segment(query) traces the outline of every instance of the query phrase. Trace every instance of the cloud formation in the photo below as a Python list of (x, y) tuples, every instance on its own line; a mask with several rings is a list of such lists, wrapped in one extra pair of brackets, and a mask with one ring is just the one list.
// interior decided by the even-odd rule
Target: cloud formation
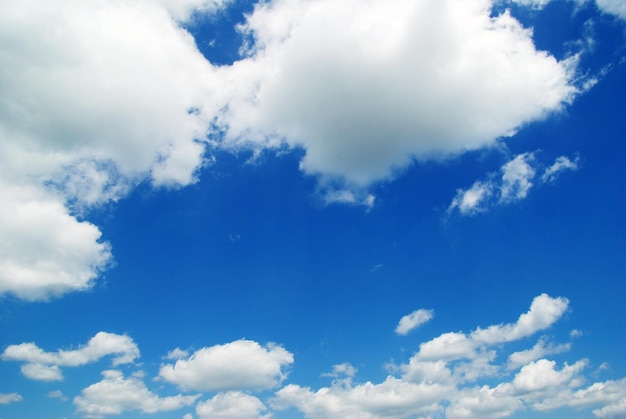
[(251, 389), (256, 390), (264, 390), (273, 388), (279, 385), (287, 376), (284, 368), (289, 367), (294, 361), (293, 355), (280, 346), (273, 344), (269, 344), (264, 347), (254, 341), (242, 339), (230, 343), (203, 348), (196, 351), (188, 357), (177, 360), (175, 364), (167, 364), (162, 366), (159, 373), (160, 377), (167, 381), (175, 384), (183, 389), (201, 391), (221, 391)]
[(434, 316), (434, 310), (420, 309), (402, 317), (399, 322), (395, 330), (396, 334), (403, 335), (407, 335), (411, 331), (423, 324), (431, 320)]
[(21, 368), (21, 373), (30, 379), (44, 381), (55, 381), (62, 380), (63, 376), (59, 367), (75, 367), (99, 361), (104, 357), (114, 355), (112, 362), (113, 366), (131, 363), (139, 357), (139, 348), (129, 336), (103, 332), (98, 332), (86, 345), (74, 350), (59, 350), (55, 352), (46, 352), (33, 342), (7, 346), (0, 357), (3, 361), (15, 361), (24, 363)]
[(216, 395), (208, 401), (198, 403), (196, 407), (196, 413), (199, 419), (271, 419), (272, 413), (265, 413), (268, 409), (258, 398), (241, 392), (227, 392), (225, 393), (220, 393)]
[(554, 182), (564, 171), (578, 170), (580, 166), (580, 161), (578, 157), (571, 159), (566, 156), (560, 156), (555, 159), (554, 163), (544, 169), (542, 164), (538, 161), (537, 154), (532, 152), (526, 152), (518, 155), (501, 166), (499, 172), (490, 173), (485, 180), (478, 180), (470, 187), (466, 189), (458, 189), (456, 194), (447, 210), (448, 215), (458, 211), (462, 215), (474, 215), (488, 210), (495, 206), (507, 204), (524, 199), (528, 196), (529, 192), (535, 185), (538, 170), (544, 170), (538, 180), (542, 184)]
[(82, 390), (81, 395), (74, 398), (74, 404), (79, 412), (90, 418), (98, 418), (108, 415), (118, 415), (126, 411), (139, 411), (145, 413), (153, 413), (176, 410), (193, 404), (199, 396), (186, 396), (180, 395), (165, 397), (160, 397), (150, 391), (145, 385), (142, 380), (136, 377), (125, 378), (122, 372), (115, 370), (107, 370), (102, 373), (103, 378), (100, 382), (93, 384)]
[(339, 3), (329, 0), (310, 2), (298, 0), (277, 0), (258, 4), (242, 29), (253, 38), (249, 58), (234, 65), (232, 69), (255, 80), (245, 84), (257, 86), (247, 100), (232, 102), (219, 121), (228, 127), (227, 143), (266, 146), (282, 141), (306, 149), (300, 168), (307, 173), (339, 178), (353, 185), (363, 186), (393, 176), (395, 170), (408, 166), (415, 159), (440, 158), (488, 145), (526, 123), (558, 110), (577, 93), (572, 83), (571, 62), (563, 62), (535, 49), (531, 33), (508, 13), (492, 16), (492, 2), (488, 0), (454, 1), (447, 2), (398, 0), (393, 3), (375, 0), (364, 3), (352, 0)]
[(531, 32), (508, 13), (492, 15), (493, 0), (389, 1), (276, 0), (258, 3), (240, 28), (246, 39), (245, 54), (231, 65), (214, 66), (199, 51), (192, 36), (182, 26), (196, 14), (208, 15), (228, 6), (229, 0), (94, 2), (51, 0), (42, 5), (32, 1), (0, 5), (0, 37), (11, 41), (0, 45), (0, 82), (4, 87), (0, 104), (0, 253), (0, 294), (12, 294), (25, 300), (44, 300), (91, 288), (99, 274), (112, 263), (111, 245), (103, 241), (98, 227), (76, 217), (87, 209), (120, 199), (145, 179), (157, 187), (181, 187), (197, 181), (199, 170), (211, 161), (207, 156), (215, 147), (226, 150), (277, 148), (301, 148), (306, 153), (299, 166), (305, 174), (316, 175), (325, 202), (372, 206), (376, 197), (366, 189), (376, 182), (388, 180), (417, 160), (439, 159), (487, 146), (523, 125), (558, 111), (579, 92), (574, 83), (576, 59), (561, 61), (535, 48)]
[(23, 399), (21, 395), (17, 393), (0, 393), (0, 404), (10, 404), (10, 403), (22, 401)]

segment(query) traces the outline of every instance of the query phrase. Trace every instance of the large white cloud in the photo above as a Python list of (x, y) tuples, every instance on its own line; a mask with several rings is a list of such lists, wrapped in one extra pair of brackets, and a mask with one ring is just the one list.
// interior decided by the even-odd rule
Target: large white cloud
[(22, 373), (29, 378), (36, 380), (49, 381), (54, 381), (63, 379), (60, 367), (74, 367), (96, 362), (102, 358), (110, 355), (114, 356), (112, 362), (113, 366), (131, 363), (140, 356), (138, 348), (130, 336), (104, 332), (98, 332), (87, 344), (73, 350), (59, 350), (55, 352), (46, 352), (33, 343), (25, 343), (7, 346), (0, 357), (5, 361), (16, 361), (25, 363), (21, 369)]
[(103, 378), (100, 382), (93, 384), (82, 390), (81, 395), (74, 398), (74, 403), (78, 411), (90, 418), (98, 418), (107, 415), (118, 415), (127, 411), (139, 411), (145, 413), (153, 413), (176, 410), (193, 404), (199, 396), (185, 396), (181, 395), (161, 397), (150, 391), (139, 377), (125, 377), (120, 371), (114, 370), (103, 371)]
[(25, 0), (18, 3), (0, 2), (0, 83), (3, 87), (0, 96), (0, 191), (0, 294), (9, 292), (27, 300), (43, 300), (72, 291), (87, 289), (111, 259), (109, 245), (100, 241), (101, 234), (95, 226), (78, 220), (66, 207), (69, 202), (78, 210), (120, 198), (139, 180), (149, 177), (155, 185), (186, 185), (196, 180), (196, 171), (203, 163), (204, 139), (216, 110), (211, 87), (215, 80), (213, 67), (198, 51), (192, 37), (176, 23), (190, 17), (193, 10), (214, 11), (228, 2), (219, 0), (151, 1), (120, 2), (110, 1), (51, 0), (44, 2)]
[(243, 28), (255, 38), (250, 58), (232, 67), (258, 89), (248, 98), (232, 103), (220, 120), (229, 127), (229, 139), (236, 144), (255, 142), (265, 144), (282, 139), (291, 145), (303, 146), (307, 152), (300, 166), (305, 172), (339, 177), (360, 186), (391, 176), (395, 168), (405, 167), (415, 158), (441, 157), (493, 144), (494, 140), (510, 133), (525, 123), (542, 118), (572, 99), (576, 91), (571, 82), (570, 65), (534, 48), (531, 32), (507, 13), (491, 17), (492, 0), (456, 0), (332, 1), (276, 0), (258, 5)]
[[(211, 142), (212, 146), (261, 148), (282, 145), (306, 149), (301, 168), (307, 173), (320, 175), (320, 190), (326, 191), (326, 201), (372, 205), (375, 197), (363, 189), (419, 159), (439, 158), (492, 144), (495, 139), (556, 110), (575, 96), (570, 65), (534, 48), (532, 33), (507, 13), (491, 17), (492, 0), (401, 0), (335, 1), (277, 0), (259, 3), (241, 29), (250, 36), (248, 54), (230, 66), (214, 67), (198, 50), (191, 35), (180, 26), (197, 13), (212, 13), (228, 5), (230, 0), (84, 1), (76, 0), (24, 1), (0, 4), (0, 56), (0, 172), (4, 202), (0, 215), (0, 294), (12, 293), (23, 299), (41, 300), (88, 288), (111, 261), (110, 246), (102, 242), (98, 228), (74, 217), (77, 211), (124, 197), (139, 181), (149, 178), (154, 185), (181, 186), (197, 181), (198, 169), (207, 163), (207, 134), (214, 128), (227, 136)], [(57, 230), (58, 220), (74, 233), (67, 244)], [(51, 222), (29, 224), (27, 208)], [(33, 242), (32, 231), (45, 238), (38, 246)]]
[(216, 391), (249, 389), (260, 390), (275, 388), (287, 377), (284, 368), (289, 366), (294, 362), (293, 355), (280, 346), (269, 344), (264, 347), (253, 341), (243, 339), (222, 345), (217, 345), (200, 349), (194, 352), (191, 356), (177, 360), (175, 364), (167, 364), (161, 367), (159, 374), (162, 378), (185, 389), (191, 389), (199, 391)]

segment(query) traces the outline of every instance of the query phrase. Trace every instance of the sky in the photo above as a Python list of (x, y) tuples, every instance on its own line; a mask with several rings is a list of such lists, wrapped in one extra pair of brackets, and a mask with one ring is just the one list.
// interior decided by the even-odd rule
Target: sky
[(177, 418), (181, 419), (320, 418), (626, 418), (626, 168), (624, 164), (626, 121), (626, 0), (59, 0), (0, 2), (0, 418)]

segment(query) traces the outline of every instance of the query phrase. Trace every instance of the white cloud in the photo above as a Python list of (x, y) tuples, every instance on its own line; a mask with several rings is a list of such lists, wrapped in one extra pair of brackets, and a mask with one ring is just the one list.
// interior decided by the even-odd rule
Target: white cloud
[(584, 359), (558, 366), (556, 362), (542, 356), (569, 350), (569, 345), (549, 345), (544, 337), (531, 349), (510, 354), (506, 363), (498, 364), (498, 352), (506, 350), (506, 343), (524, 338), (548, 328), (561, 318), (568, 306), (568, 300), (564, 298), (553, 298), (543, 294), (534, 299), (528, 312), (521, 314), (515, 323), (494, 325), (485, 329), (477, 328), (471, 333), (448, 332), (420, 345), (419, 351), (410, 358), (408, 363), (390, 368), (400, 376), (389, 376), (381, 383), (354, 383), (350, 377), (334, 380), (332, 385), (315, 390), (295, 384), (290, 384), (279, 390), (269, 404), (278, 411), (294, 406), (309, 418), (382, 418), (433, 417), (462, 418), (500, 418), (509, 416), (519, 411), (533, 412), (534, 416), (560, 408), (581, 409), (592, 409), (595, 416), (602, 417), (622, 414), (626, 397), (626, 380), (599, 382), (583, 387), (588, 379), (582, 374), (590, 362)]
[(479, 328), (472, 332), (471, 337), (474, 341), (482, 343), (494, 344), (513, 341), (530, 336), (539, 331), (547, 329), (559, 319), (564, 314), (568, 307), (569, 301), (564, 297), (553, 298), (546, 294), (541, 294), (533, 299), (531, 306), (528, 312), (522, 314), (514, 324), (494, 325), (484, 329)]
[[(534, 152), (527, 152), (516, 156), (501, 166), (499, 172), (494, 172), (487, 175), (485, 180), (477, 181), (468, 189), (458, 189), (456, 194), (447, 210), (447, 216), (457, 211), (462, 215), (473, 215), (487, 210), (497, 205), (507, 204), (527, 198), (529, 192), (534, 185), (533, 180), (536, 176), (537, 171), (543, 166)], [(565, 156), (558, 156), (553, 164), (546, 168), (540, 178), (541, 184), (552, 182), (563, 172), (567, 170), (577, 170), (579, 166), (579, 158), (571, 159)]]
[(68, 212), (61, 197), (43, 189), (27, 184), (12, 185), (5, 183), (3, 178), (0, 182), (0, 194), (3, 198), (0, 202), (0, 294), (10, 293), (27, 300), (44, 300), (70, 292), (84, 290), (90, 288), (98, 274), (110, 264), (111, 260), (110, 244), (101, 241), (101, 233), (97, 227), (85, 221), (80, 222)]
[(108, 415), (118, 415), (127, 411), (140, 411), (144, 413), (153, 413), (176, 410), (193, 404), (199, 396), (187, 396), (179, 395), (167, 397), (160, 397), (150, 391), (141, 380), (135, 377), (125, 378), (121, 371), (111, 370), (103, 371), (103, 378), (100, 382), (93, 384), (82, 390), (81, 395), (74, 398), (74, 403), (78, 411), (89, 417), (96, 418)]
[(21, 370), (24, 375), (31, 379), (47, 381), (62, 380), (62, 375), (59, 367), (75, 367), (95, 362), (106, 356), (114, 355), (112, 362), (113, 366), (131, 363), (139, 356), (139, 348), (129, 336), (103, 332), (98, 332), (87, 344), (75, 350), (59, 350), (55, 352), (46, 352), (33, 343), (23, 343), (6, 347), (0, 358), (5, 361), (12, 361), (25, 362)]
[(339, 378), (345, 377), (349, 378), (353, 378), (358, 370), (354, 366), (349, 363), (343, 363), (334, 365), (331, 372), (322, 374), (322, 376), (328, 377)]
[(167, 381), (175, 384), (182, 388), (203, 391), (242, 390), (246, 389), (259, 390), (270, 389), (280, 384), (286, 377), (286, 372), (282, 370), (293, 363), (293, 355), (280, 346), (269, 344), (263, 347), (256, 342), (243, 339), (222, 345), (217, 345), (200, 349), (187, 358), (177, 360), (175, 364), (167, 364), (161, 367), (159, 375)]
[(451, 203), (448, 209), (449, 213), (456, 209), (458, 209), (461, 214), (466, 215), (471, 215), (484, 210), (484, 202), (493, 194), (493, 185), (488, 182), (476, 181), (469, 189), (465, 190), (461, 189), (457, 190), (457, 194)]
[(254, 90), (239, 95), (240, 99), (230, 101), (228, 110), (220, 116), (220, 123), (228, 127), (228, 145), (252, 144), (260, 147), (282, 143), (302, 147), (307, 151), (300, 167), (307, 173), (342, 179), (350, 186), (363, 186), (391, 177), (414, 159), (439, 158), (488, 145), (522, 125), (559, 109), (575, 95), (568, 64), (535, 49), (531, 33), (507, 13), (491, 17), (492, 0), (451, 1), (446, 2), (399, 0), (391, 4), (383, 0), (359, 1), (331, 1), (277, 0), (258, 4), (242, 29), (255, 38), (250, 58), (235, 64), (232, 69), (239, 86), (254, 86)]
[[(373, 206), (376, 197), (366, 190), (373, 182), (389, 179), (418, 159), (440, 159), (493, 144), (498, 137), (558, 110), (578, 93), (573, 83), (573, 62), (561, 61), (535, 48), (531, 33), (508, 13), (492, 16), (492, 0), (413, 1), (357, 0), (279, 0), (259, 2), (240, 29), (249, 36), (248, 55), (231, 65), (215, 67), (200, 54), (191, 35), (179, 25), (194, 19), (194, 13), (211, 14), (229, 5), (231, 0), (143, 0), (124, 2), (66, 0), (24, 1), (0, 4), (0, 38), (11, 40), (0, 45), (0, 84), (4, 87), (0, 104), (0, 190), (0, 294), (10, 293), (27, 300), (44, 300), (89, 288), (112, 260), (109, 244), (102, 242), (99, 228), (72, 215), (81, 210), (119, 199), (146, 178), (156, 186), (179, 187), (197, 181), (198, 170), (211, 160), (205, 157), (209, 147), (261, 149), (265, 147), (302, 147), (306, 153), (300, 166), (304, 173), (318, 175), (325, 202)], [(466, 195), (459, 206), (474, 209), (481, 196)], [(227, 137), (209, 142), (207, 136), (216, 125)], [(60, 233), (62, 227), (73, 233), (67, 237)]]
[(407, 335), (411, 331), (425, 323), (431, 320), (434, 316), (434, 311), (426, 309), (420, 309), (402, 317), (399, 322), (395, 330), (396, 333), (400, 335)]
[(197, 169), (203, 164), (204, 138), (215, 112), (211, 91), (213, 68), (198, 51), (191, 36), (177, 25), (170, 13), (179, 20), (186, 20), (194, 9), (214, 11), (228, 2), (217, 0), (172, 0), (121, 2), (66, 0), (51, 0), (44, 3), (27, 0), (14, 4), (0, 3), (0, 38), (7, 40), (0, 47), (0, 83), (3, 87), (0, 103), (0, 213), (0, 294), (11, 293), (25, 300), (45, 300), (74, 291), (87, 290), (111, 261), (110, 245), (100, 241), (101, 233), (95, 225), (77, 219), (66, 207), (70, 204), (77, 210), (121, 198), (140, 180), (150, 177), (155, 185), (185, 185), (195, 181)]
[(598, 7), (603, 11), (607, 13), (615, 15), (621, 18), (621, 19), (626, 20), (626, 0), (596, 0)]
[(256, 397), (240, 392), (228, 392), (218, 394), (208, 401), (198, 403), (196, 407), (196, 413), (199, 419), (269, 419), (272, 417), (271, 413), (266, 413), (267, 407)]
[(507, 368), (512, 370), (518, 368), (531, 362), (549, 355), (570, 351), (571, 345), (569, 344), (554, 345), (550, 343), (546, 343), (546, 339), (541, 338), (531, 349), (515, 352), (509, 355), (508, 360)]
[(17, 393), (0, 393), (0, 404), (10, 404), (10, 403), (22, 401), (23, 399), (21, 395)]
[(534, 159), (534, 153), (524, 153), (517, 156), (512, 160), (503, 165), (502, 170), (502, 182), (500, 190), (500, 200), (505, 201), (519, 200), (526, 197), (530, 189), (533, 185), (531, 181), (534, 177), (536, 172), (531, 164)]
[(58, 399), (62, 401), (67, 401), (68, 399), (63, 393), (61, 390), (54, 390), (56, 391), (52, 391), (48, 392), (46, 396), (49, 398)]
[(173, 360), (177, 360), (188, 357), (189, 356), (189, 352), (187, 350), (183, 350), (179, 348), (172, 349), (174, 350), (169, 351), (166, 357), (166, 359)]
[(579, 158), (575, 158), (572, 162), (568, 157), (564, 156), (559, 156), (552, 165), (545, 170), (541, 178), (542, 182), (551, 182), (555, 180), (563, 171), (568, 170), (572, 170), (574, 171), (579, 169)]
[(272, 404), (274, 408), (279, 410), (290, 406), (294, 406), (304, 413), (308, 418), (356, 418), (371, 419), (384, 417), (393, 418), (398, 418), (416, 415), (425, 415), (440, 410), (438, 403), (451, 388), (435, 384), (429, 385), (409, 383), (392, 377), (388, 377), (382, 384), (374, 384), (370, 382), (353, 386), (349, 381), (343, 381), (328, 388), (323, 388), (314, 393), (311, 389), (292, 384), (286, 386), (277, 392)]

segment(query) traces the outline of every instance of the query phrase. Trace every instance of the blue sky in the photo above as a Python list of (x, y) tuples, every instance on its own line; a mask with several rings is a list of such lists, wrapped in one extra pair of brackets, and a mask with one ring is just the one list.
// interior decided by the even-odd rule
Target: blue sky
[(138, 0), (134, 2), (57, 0), (0, 2), (0, 404), (0, 418), (497, 418), (626, 417), (625, 296), (626, 211), (624, 154), (626, 67), (626, 1), (608, 0), (314, 0)]

